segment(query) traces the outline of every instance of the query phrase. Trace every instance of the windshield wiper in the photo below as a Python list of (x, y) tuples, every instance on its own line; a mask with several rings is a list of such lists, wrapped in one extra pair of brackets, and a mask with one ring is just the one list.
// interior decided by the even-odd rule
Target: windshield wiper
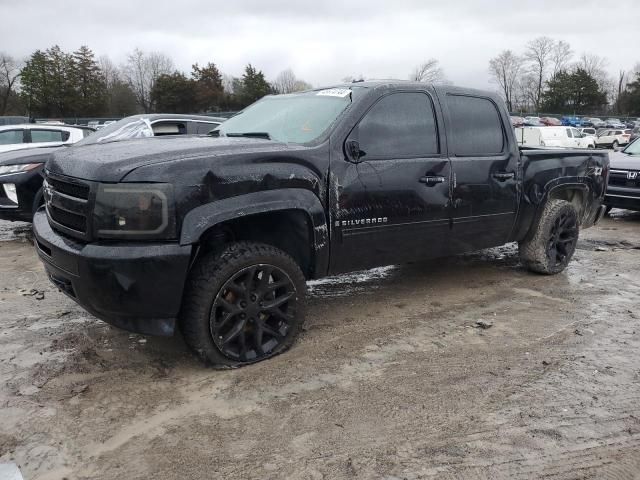
[(270, 134), (267, 132), (234, 132), (232, 133), (225, 133), (225, 136), (230, 137), (240, 137), (259, 138), (263, 138), (269, 140), (271, 140)]

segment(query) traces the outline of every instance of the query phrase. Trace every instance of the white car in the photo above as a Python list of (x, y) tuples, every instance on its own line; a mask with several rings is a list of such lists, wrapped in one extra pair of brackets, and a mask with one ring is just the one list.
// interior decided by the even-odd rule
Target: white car
[(596, 139), (596, 147), (609, 147), (615, 149), (620, 146), (628, 144), (631, 138), (632, 130), (614, 129), (609, 129), (605, 130), (601, 130), (598, 135)]
[(572, 127), (558, 126), (548, 126), (546, 127), (525, 127), (516, 129), (516, 137), (519, 144), (523, 146), (536, 147), (584, 148), (595, 148), (595, 141), (593, 137), (584, 135), (577, 129)]
[(93, 131), (89, 129), (85, 129), (62, 125), (28, 124), (14, 125), (0, 126), (0, 153), (17, 150), (39, 147), (64, 145), (76, 143), (81, 140)]

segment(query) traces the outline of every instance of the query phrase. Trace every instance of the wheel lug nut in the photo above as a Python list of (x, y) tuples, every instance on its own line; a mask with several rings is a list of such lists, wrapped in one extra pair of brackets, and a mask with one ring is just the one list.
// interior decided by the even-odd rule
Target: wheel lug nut
[(247, 304), (247, 302), (244, 301), (240, 302), (241, 309), (242, 308), (246, 308)]
[(246, 316), (243, 312), (240, 316), (241, 319), (245, 319), (246, 317)]

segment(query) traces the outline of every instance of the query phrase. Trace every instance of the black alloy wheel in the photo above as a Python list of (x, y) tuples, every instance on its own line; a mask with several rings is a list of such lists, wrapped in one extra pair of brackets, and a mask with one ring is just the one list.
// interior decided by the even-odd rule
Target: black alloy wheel
[(547, 256), (553, 268), (566, 262), (567, 257), (570, 257), (575, 249), (578, 237), (578, 229), (576, 217), (568, 212), (564, 212), (556, 218), (552, 226), (547, 246)]
[(297, 297), (294, 283), (287, 273), (274, 265), (258, 264), (241, 269), (225, 282), (213, 302), (209, 320), (209, 325), (212, 338), (216, 346), (222, 354), (231, 360), (242, 362), (254, 362), (268, 356), (287, 340), (296, 314)]

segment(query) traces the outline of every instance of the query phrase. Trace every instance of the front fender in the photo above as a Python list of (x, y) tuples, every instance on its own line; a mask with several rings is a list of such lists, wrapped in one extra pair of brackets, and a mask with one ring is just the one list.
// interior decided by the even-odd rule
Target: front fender
[(302, 210), (307, 214), (313, 228), (313, 246), (315, 254), (315, 272), (326, 272), (329, 260), (329, 239), (325, 211), (319, 198), (310, 190), (290, 188), (256, 192), (228, 198), (199, 206), (189, 212), (183, 220), (180, 241), (180, 245), (188, 245), (198, 243), (202, 235), (212, 227), (226, 221), (255, 214), (285, 210)]

